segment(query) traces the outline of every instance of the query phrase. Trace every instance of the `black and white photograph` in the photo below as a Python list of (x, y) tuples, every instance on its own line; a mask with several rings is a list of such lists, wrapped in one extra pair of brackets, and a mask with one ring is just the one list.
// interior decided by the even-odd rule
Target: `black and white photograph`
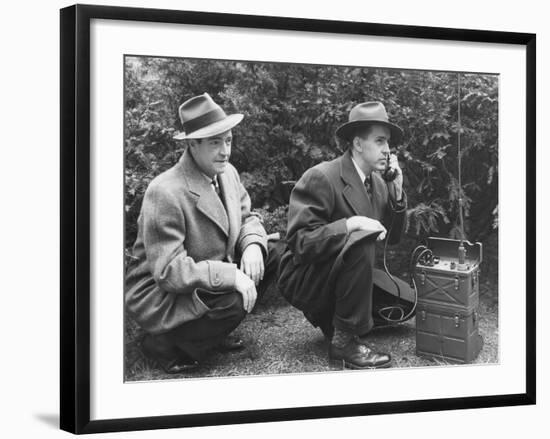
[(125, 382), (275, 374), (334, 373), (350, 370), (404, 369), (434, 367), (481, 367), (499, 362), (499, 73), (393, 68), (151, 56), (127, 54), (124, 58), (124, 378)]

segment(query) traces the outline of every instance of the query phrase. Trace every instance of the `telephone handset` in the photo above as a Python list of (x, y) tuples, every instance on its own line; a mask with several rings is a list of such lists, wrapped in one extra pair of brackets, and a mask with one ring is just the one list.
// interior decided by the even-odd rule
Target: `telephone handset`
[(398, 171), (394, 168), (390, 167), (389, 160), (390, 162), (390, 156), (389, 153), (386, 157), (386, 166), (382, 174), (383, 179), (387, 182), (390, 182), (394, 180), (397, 176)]

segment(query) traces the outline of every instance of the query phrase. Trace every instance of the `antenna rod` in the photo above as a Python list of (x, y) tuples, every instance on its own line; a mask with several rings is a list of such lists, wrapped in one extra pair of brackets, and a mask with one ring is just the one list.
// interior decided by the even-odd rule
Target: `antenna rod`
[(458, 98), (458, 135), (457, 139), (458, 147), (458, 189), (459, 193), (458, 197), (459, 205), (459, 215), (461, 239), (458, 250), (458, 265), (459, 269), (465, 269), (465, 261), (466, 251), (464, 245), (464, 241), (465, 237), (464, 232), (463, 209), (463, 205), (461, 177), (461, 131), (462, 127), (461, 120), (461, 102), (460, 91), (461, 87), (460, 80), (460, 72), (457, 75), (458, 88), (457, 92)]

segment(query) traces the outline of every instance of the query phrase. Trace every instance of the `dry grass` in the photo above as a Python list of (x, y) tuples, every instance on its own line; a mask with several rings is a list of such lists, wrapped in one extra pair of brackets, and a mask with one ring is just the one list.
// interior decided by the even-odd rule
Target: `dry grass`
[[(152, 361), (144, 357), (137, 346), (137, 341), (143, 333), (135, 323), (127, 318), (126, 366), (125, 379), (129, 381), (144, 381), (185, 377), (213, 377), (318, 372), (337, 370), (327, 362), (327, 345), (320, 330), (311, 326), (300, 311), (291, 306), (272, 289), (264, 302), (259, 304), (234, 333), (242, 338), (246, 344), (246, 350), (228, 354), (213, 353), (199, 369), (180, 375), (167, 375)], [(415, 323), (413, 319), (405, 323), (393, 327), (377, 328), (370, 333), (370, 340), (374, 348), (391, 353), (393, 359), (392, 367), (418, 367), (444, 365), (449, 364), (442, 361), (418, 357), (415, 352)], [(498, 329), (497, 306), (485, 300), (482, 294), (479, 312), (480, 317), (479, 330), (484, 339), (483, 349), (474, 363), (498, 363)]]

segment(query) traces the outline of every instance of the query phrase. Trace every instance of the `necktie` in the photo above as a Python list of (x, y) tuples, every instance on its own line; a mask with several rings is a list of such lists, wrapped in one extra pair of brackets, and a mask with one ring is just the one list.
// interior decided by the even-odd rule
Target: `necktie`
[(371, 176), (367, 176), (364, 181), (364, 184), (368, 194), (370, 196), (372, 195), (372, 191)]
[(220, 188), (217, 179), (212, 179), (211, 184), (212, 184), (215, 191), (218, 196), (220, 195)]
[(221, 197), (221, 192), (219, 184), (217, 179), (215, 178), (213, 179), (212, 179), (211, 183), (213, 187), (215, 192), (218, 196), (224, 207), (225, 209), (225, 202), (222, 196)]

